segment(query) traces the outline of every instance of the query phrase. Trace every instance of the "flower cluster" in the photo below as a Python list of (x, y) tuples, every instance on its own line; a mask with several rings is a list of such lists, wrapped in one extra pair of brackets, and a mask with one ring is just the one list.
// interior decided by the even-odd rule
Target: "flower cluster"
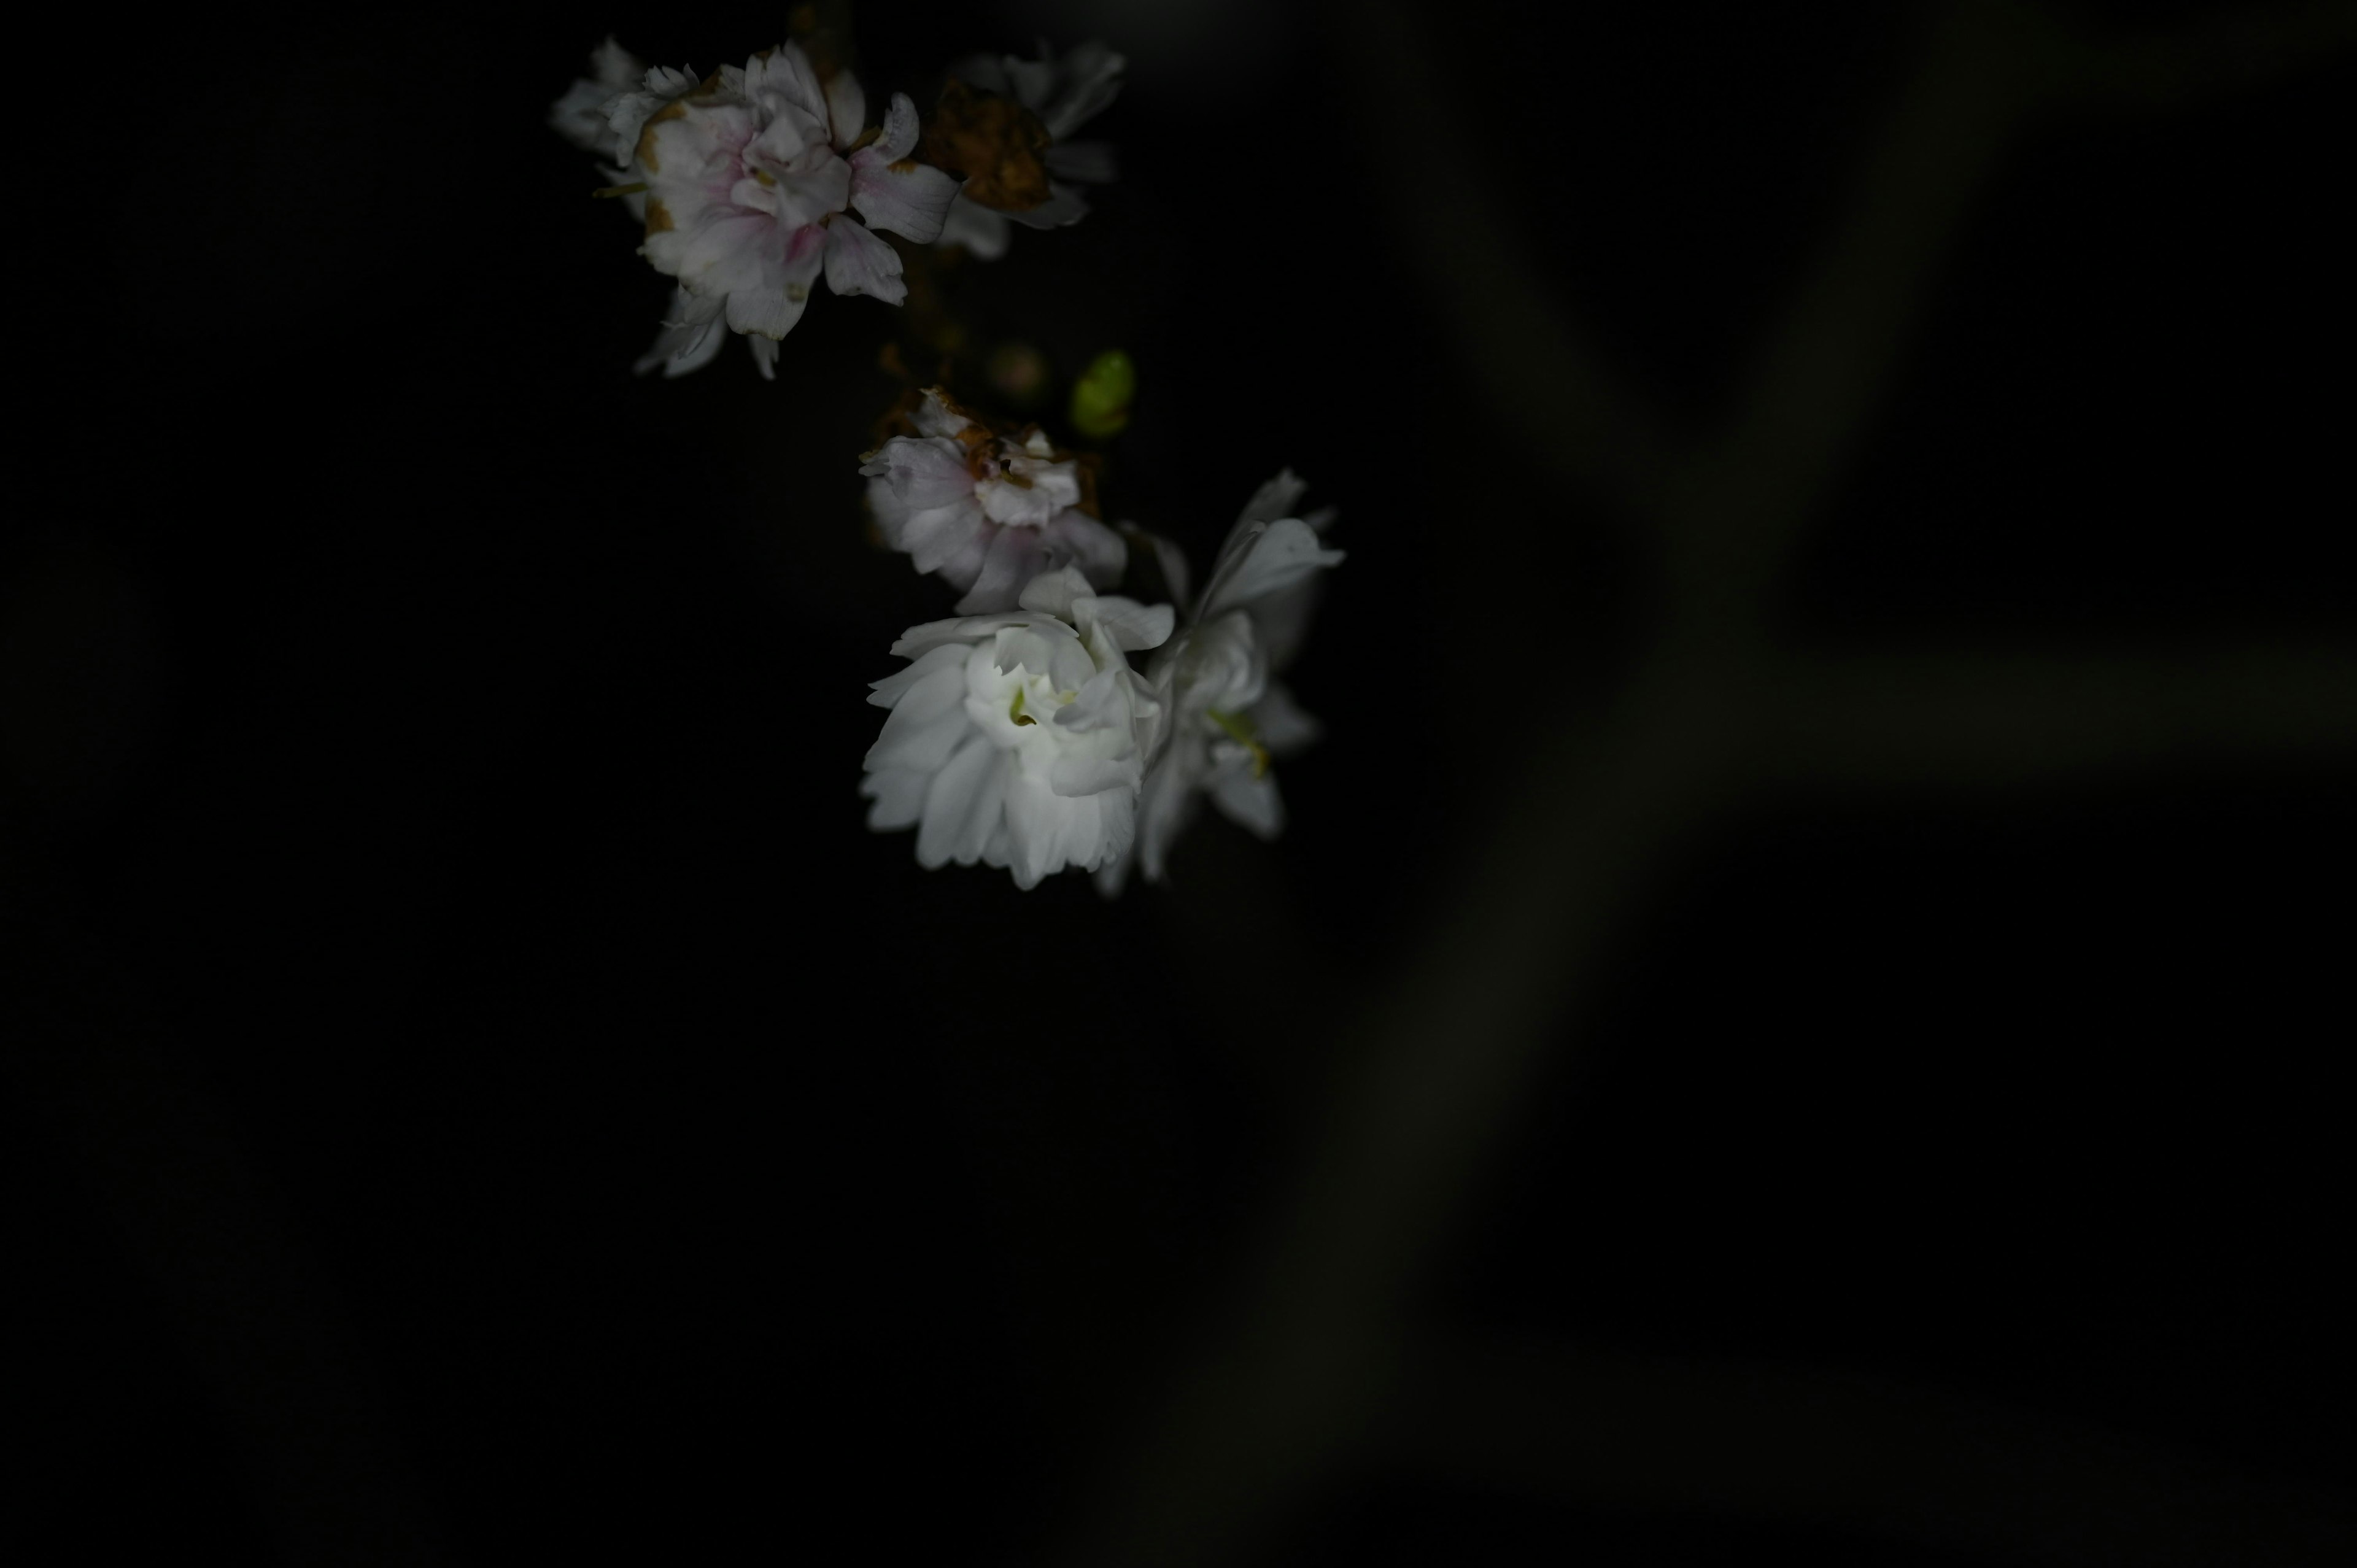
[[(879, 541), (959, 594), (951, 618), (909, 628), (890, 649), (907, 666), (872, 685), (869, 701), (888, 712), (859, 786), (874, 830), (914, 829), (918, 863), (1003, 867), (1023, 889), (1065, 869), (1089, 872), (1110, 896), (1133, 875), (1163, 880), (1172, 843), (1205, 800), (1254, 832), (1274, 837), (1285, 818), (1270, 763), (1315, 738), (1316, 725), (1275, 678), (1300, 643), (1323, 572), (1343, 558), (1322, 542), (1331, 513), (1296, 515), (1304, 487), (1288, 470), (1259, 490), (1228, 535), (1199, 592), (1176, 544), (1128, 523), (1108, 526), (1096, 503), (1096, 458), (1062, 448), (1038, 425), (996, 424), (937, 385), (905, 398), (859, 468)], [(728, 336), (744, 336), (765, 379), (817, 285), (901, 305), (929, 250), (896, 250), (883, 234), (995, 259), (1007, 252), (1012, 226), (1063, 228), (1089, 210), (1081, 188), (1113, 178), (1111, 149), (1071, 136), (1115, 98), (1125, 61), (1101, 43), (1037, 59), (979, 56), (953, 67), (930, 120), (899, 92), (871, 125), (866, 92), (836, 48), (814, 33), (705, 75), (641, 63), (609, 39), (551, 110), (551, 125), (597, 159), (605, 187), (643, 228), (641, 253), (673, 290), (660, 336), (636, 368), (677, 376), (708, 364)], [(1125, 424), (1135, 377), (1126, 357), (1099, 356), (1122, 372), (1116, 396), (1076, 382), (1071, 429), (1104, 440)], [(1136, 555), (1162, 587), (1162, 604), (1119, 596)]]
[[(1100, 595), (1097, 579), (1072, 563), (1034, 575), (1007, 609), (912, 628), (891, 650), (914, 663), (874, 686), (871, 701), (893, 711), (866, 763), (872, 828), (919, 827), (919, 862), (1007, 865), (1023, 887), (1066, 865), (1096, 873), (1105, 893), (1118, 894), (1135, 865), (1149, 882), (1165, 878), (1169, 848), (1205, 796), (1224, 814), (1265, 838), (1280, 832), (1284, 815), (1270, 762), (1315, 738), (1316, 725), (1274, 677), (1301, 643), (1321, 573), (1344, 558), (1320, 541), (1332, 515), (1290, 516), (1305, 487), (1288, 471), (1257, 491), (1231, 532), (1200, 593), (1189, 600), (1185, 556), (1168, 541), (1152, 540), (1161, 576), (1187, 609)], [(977, 534), (992, 526), (944, 467), (932, 494), (963, 498), (913, 515), (936, 516), (962, 504), (975, 515), (957, 524)], [(1012, 537), (1032, 551), (1031, 531), (1001, 524), (985, 553)], [(1122, 656), (1156, 650), (1142, 677)], [(898, 478), (869, 464), (888, 499)], [(927, 406), (948, 409), (936, 392)]]
[(576, 83), (553, 111), (557, 127), (608, 158), (618, 193), (643, 198), (644, 256), (675, 282), (673, 314), (642, 369), (660, 362), (673, 376), (709, 362), (725, 330), (748, 336), (763, 375), (773, 375), (777, 344), (797, 323), (820, 276), (836, 295), (870, 295), (895, 305), (906, 298), (900, 260), (873, 228), (929, 244), (940, 235), (958, 182), (942, 169), (911, 159), (920, 131), (916, 108), (905, 94), (894, 94), (879, 127), (867, 127), (866, 92), (847, 69), (823, 78), (801, 46), (788, 42), (690, 85), (688, 71), (646, 70), (636, 91), (620, 91), (587, 111), (589, 91), (619, 81), (636, 62), (610, 41), (592, 61), (600, 81)]

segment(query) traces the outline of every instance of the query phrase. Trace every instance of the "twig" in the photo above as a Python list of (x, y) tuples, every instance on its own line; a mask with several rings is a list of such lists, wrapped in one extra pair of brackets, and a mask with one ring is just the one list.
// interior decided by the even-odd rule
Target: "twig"
[(1644, 503), (1655, 496), (1669, 467), (1670, 443), (1630, 390), (1618, 382), (1527, 247), (1500, 217), (1499, 193), (1480, 188), (1491, 162), (1462, 130), (1469, 117), (1437, 89), (1408, 9), (1395, 3), (1338, 8), (1332, 27), (1346, 51), (1344, 65), (1366, 108), (1363, 124), (1376, 139), (1375, 164), (1384, 171), (1388, 211), (1405, 252), (1419, 272), (1453, 346), (1501, 420), (1531, 459), (1573, 483)]
[(2333, 647), (2305, 651), (2255, 646), (2071, 655), (1982, 652), (1786, 661), (1774, 682), (1776, 721), (1763, 735), (1762, 779), (1824, 787), (2038, 785), (2092, 772), (2112, 772), (2179, 761), (2277, 762), (2357, 757), (2357, 648)]

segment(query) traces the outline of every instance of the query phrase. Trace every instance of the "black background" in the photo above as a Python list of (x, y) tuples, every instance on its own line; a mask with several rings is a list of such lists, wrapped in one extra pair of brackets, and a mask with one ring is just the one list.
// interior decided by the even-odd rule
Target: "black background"
[[(1294, 825), (1273, 848), (1207, 822), (1157, 888), (1108, 905), (1071, 876), (1021, 896), (997, 873), (918, 870), (908, 836), (867, 834), (854, 794), (890, 638), (950, 596), (862, 539), (856, 456), (895, 386), (874, 361), (897, 323), (874, 301), (818, 297), (765, 385), (740, 349), (676, 383), (631, 377), (664, 293), (544, 112), (607, 27), (647, 59), (704, 69), (775, 40), (754, 12), (328, 13), (278, 29), (175, 39), (169, 64), (200, 113), (69, 136), (79, 180), (145, 182), (80, 218), (113, 261), (104, 300), (57, 310), (64, 481), (7, 555), (7, 972), (12, 1066), (5, 1191), (24, 1529), (99, 1559), (371, 1560), (366, 1524), (326, 1555), (290, 1517), (392, 1518), (454, 1561), (673, 1561), (738, 1553), (1032, 1561), (1070, 1524), (1279, 1181), (1329, 1043), (1292, 982), (1313, 971), (1357, 995), (1404, 958), (1542, 714), (1614, 680), (1652, 564), (1501, 432), (1403, 263), (1327, 13), (1213, 8), (1205, 27), (1140, 22), (1134, 85), (1100, 124), (1125, 165), (1091, 219), (958, 280), (983, 333), (1025, 332), (1063, 372), (1118, 344), (1142, 366), (1138, 421), (1110, 456), (1110, 506), (1207, 553), (1254, 486), (1290, 464), (1349, 549), (1294, 684), (1329, 736), (1283, 774)], [(1691, 843), (1618, 939), (1613, 973), (1429, 1292), (1436, 1322), (1896, 1375), (2074, 1414), (2261, 1475), (2346, 1486), (2357, 1453), (2346, 1280), (2349, 771), (2217, 765), (2042, 793), (1758, 803)], [(2071, 648), (2233, 634), (2298, 646), (2350, 633), (2351, 62), (2175, 115), (2050, 126), (2021, 144), (1979, 203), (1780, 618), (1796, 643)], [(1911, 13), (1876, 6), (1605, 6), (1529, 26), (1488, 0), (1436, 14), (1432, 70), (1471, 116), (1519, 228), (1644, 395), (1696, 427), (1724, 415), (1739, 358), (1824, 231), (1913, 38)], [(1928, 1562), (1924, 1548), (1534, 1504), (1403, 1477), (1303, 1501), (1303, 1561)], [(1021, 47), (1037, 14), (870, 5), (859, 33), (872, 103), (970, 48)], [(97, 90), (129, 44), (93, 39), (69, 67)], [(274, 1472), (267, 1433), (343, 1459)]]

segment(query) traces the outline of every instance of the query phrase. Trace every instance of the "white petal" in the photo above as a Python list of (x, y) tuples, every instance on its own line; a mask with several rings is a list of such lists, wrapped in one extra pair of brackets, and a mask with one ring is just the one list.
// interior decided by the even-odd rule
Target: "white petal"
[(1118, 94), (1126, 60), (1101, 40), (1091, 40), (1068, 52), (1058, 63), (1056, 91), (1044, 108), (1036, 107), (1050, 134), (1060, 141), (1110, 105)]
[(1213, 803), (1230, 819), (1266, 841), (1277, 837), (1284, 827), (1285, 814), (1274, 775), (1265, 772), (1256, 777), (1250, 764), (1240, 763), (1221, 770), (1211, 781), (1211, 794)]
[[(920, 132), (920, 118), (911, 100), (905, 93), (894, 93), (877, 138), (870, 147), (887, 164), (908, 157), (918, 143)], [(859, 131), (853, 129), (852, 134), (855, 139)]]
[[(1004, 757), (983, 737), (967, 731), (971, 737), (936, 773), (928, 790), (916, 847), (917, 860), (930, 870), (946, 864), (960, 847), (981, 837), (986, 839), (989, 822), (977, 833), (974, 820), (1003, 789)], [(992, 804), (989, 816), (996, 817), (997, 809)]]
[(1073, 602), (1082, 597), (1095, 597), (1095, 591), (1078, 568), (1067, 566), (1035, 576), (1021, 588), (1018, 602), (1023, 608), (1068, 619), (1071, 617)]
[(1199, 618), (1207, 619), (1290, 587), (1319, 569), (1331, 567), (1344, 560), (1344, 552), (1321, 548), (1317, 534), (1299, 519), (1283, 518), (1265, 525), (1255, 525), (1207, 586), (1205, 601), (1198, 609)]
[(1041, 531), (1042, 537), (1060, 562), (1078, 566), (1091, 584), (1103, 589), (1119, 584), (1126, 569), (1129, 549), (1119, 534), (1098, 520), (1074, 508), (1059, 512)]
[(906, 668), (871, 684), (870, 703), (889, 708), (897, 704), (911, 686), (927, 676), (952, 665), (962, 670), (970, 651), (969, 645), (958, 642), (947, 642), (931, 647), (920, 655)]
[(929, 388), (923, 393), (919, 405), (912, 413), (911, 418), (920, 434), (926, 436), (955, 436), (972, 423), (963, 415), (952, 411), (937, 388)]
[(851, 155), (851, 205), (873, 226), (896, 232), (918, 242), (930, 244), (939, 238), (952, 201), (959, 192), (958, 181), (933, 166), (886, 158), (874, 145)]
[(791, 42), (747, 60), (738, 91), (748, 97), (770, 96), (823, 124), (829, 115), (825, 98), (808, 57), (798, 45)]
[(975, 731), (964, 706), (965, 682), (962, 669), (932, 672), (918, 682), (888, 714), (878, 737), (866, 755), (863, 766), (869, 770), (903, 769), (930, 773), (942, 768), (953, 751)]
[(907, 512), (923, 511), (968, 499), (974, 487), (974, 478), (964, 459), (963, 450), (957, 443), (945, 437), (899, 437), (889, 438), (859, 469), (864, 476), (883, 480), (895, 502)]
[(667, 378), (674, 378), (701, 369), (714, 358), (729, 335), (721, 317), (723, 303), (716, 299), (698, 299), (675, 287), (669, 311), (651, 349), (634, 363), (633, 370), (640, 375), (660, 366)]
[(1168, 641), (1175, 624), (1175, 612), (1169, 605), (1144, 606), (1137, 601), (1118, 596), (1097, 596), (1092, 614), (1095, 624), (1103, 629), (1116, 648), (1127, 652), (1157, 648)]
[(985, 526), (988, 548), (975, 580), (956, 607), (962, 613), (972, 615), (1016, 607), (1039, 608), (1028, 601), (1027, 585), (1037, 579), (1046, 564), (1045, 547), (1036, 530)]
[(827, 227), (824, 252), (825, 274), (829, 287), (839, 295), (871, 295), (895, 306), (903, 302), (906, 295), (899, 258), (886, 242), (848, 217), (837, 216)]
[(1260, 701), (1250, 708), (1248, 715), (1260, 742), (1271, 754), (1280, 756), (1297, 752), (1315, 742), (1323, 732), (1318, 721), (1299, 705), (1286, 687), (1277, 682), (1268, 683)]
[(1090, 209), (1087, 201), (1076, 189), (1051, 182), (1050, 194), (1047, 199), (1030, 208), (1007, 211), (1006, 216), (1013, 221), (1033, 229), (1044, 230), (1071, 225), (1081, 220)]
[(1022, 613), (1006, 613), (950, 618), (909, 628), (888, 650), (895, 656), (913, 659), (947, 642), (974, 644), (1006, 627), (1033, 624), (1042, 618)]
[(866, 128), (866, 104), (864, 90), (854, 73), (843, 69), (823, 85), (834, 145), (839, 147), (846, 147), (856, 141)]
[(871, 772), (861, 780), (860, 794), (873, 801), (866, 819), (869, 828), (876, 831), (895, 831), (915, 825), (920, 821), (927, 791), (935, 776), (930, 773), (895, 769)]
[(980, 260), (995, 260), (1004, 255), (1010, 242), (1011, 227), (1006, 216), (960, 195), (952, 203), (937, 242), (943, 246), (960, 246)]
[(1194, 777), (1202, 761), (1200, 744), (1183, 738), (1175, 740), (1146, 779), (1136, 814), (1136, 853), (1145, 879), (1155, 884), (1165, 880), (1168, 851), (1192, 817), (1199, 798)]

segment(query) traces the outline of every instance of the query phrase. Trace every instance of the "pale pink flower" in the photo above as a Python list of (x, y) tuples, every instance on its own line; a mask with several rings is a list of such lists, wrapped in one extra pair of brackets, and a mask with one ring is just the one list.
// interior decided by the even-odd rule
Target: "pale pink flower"
[(1035, 430), (1023, 439), (994, 435), (947, 402), (937, 390), (929, 390), (911, 416), (920, 435), (889, 439), (863, 466), (872, 513), (888, 545), (911, 556), (917, 571), (937, 574), (964, 595), (955, 608), (968, 615), (1011, 608), (1032, 578), (1070, 564), (1098, 588), (1118, 584), (1127, 563), (1127, 547), (1114, 530), (1079, 508), (1082, 492), (1077, 463), (1056, 457), (1053, 446)]
[(634, 148), (638, 176), (647, 183), (645, 256), (681, 290), (657, 352), (674, 364), (708, 360), (720, 327), (776, 343), (798, 322), (820, 275), (837, 295), (868, 294), (897, 305), (906, 297), (899, 257), (850, 212), (921, 243), (935, 240), (957, 184), (946, 172), (909, 160), (920, 134), (916, 110), (906, 95), (895, 94), (879, 133), (864, 142), (865, 93), (848, 70), (822, 83), (803, 50), (790, 43), (716, 75), (647, 117)]

